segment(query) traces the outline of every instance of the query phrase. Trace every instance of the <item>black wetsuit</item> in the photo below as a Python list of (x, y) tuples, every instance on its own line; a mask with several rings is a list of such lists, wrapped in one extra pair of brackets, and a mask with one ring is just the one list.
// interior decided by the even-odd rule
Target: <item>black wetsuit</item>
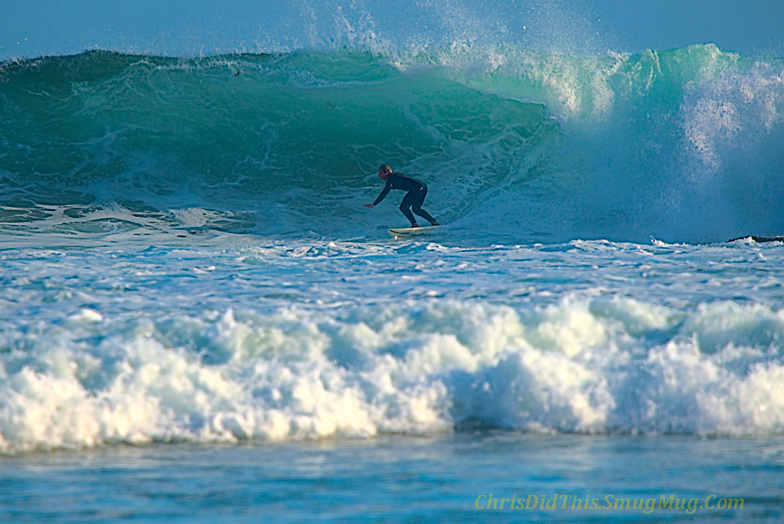
[(413, 226), (416, 222), (412, 214), (412, 209), (413, 212), (429, 221), (432, 224), (436, 226), (437, 222), (434, 218), (421, 208), (427, 193), (427, 185), (400, 173), (388, 173), (385, 187), (379, 195), (373, 204), (374, 206), (380, 203), (384, 199), (391, 189), (396, 189), (408, 191), (398, 209), (406, 216)]

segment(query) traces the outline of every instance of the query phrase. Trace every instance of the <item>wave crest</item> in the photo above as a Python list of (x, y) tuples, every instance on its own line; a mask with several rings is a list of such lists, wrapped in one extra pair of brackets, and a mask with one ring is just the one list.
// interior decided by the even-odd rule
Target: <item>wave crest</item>
[[(64, 227), (64, 215), (85, 215), (84, 208), (109, 209), (121, 200), (137, 202), (171, 218), (176, 209), (199, 209), (223, 216), (240, 213), (245, 229), (272, 235), (309, 231), (332, 236), (355, 232), (363, 204), (376, 193), (375, 167), (384, 161), (401, 171), (419, 175), (432, 187), (428, 205), (445, 221), (461, 224), (496, 223), (495, 241), (560, 241), (578, 237), (629, 240), (711, 241), (746, 234), (780, 234), (784, 187), (778, 174), (782, 163), (782, 64), (776, 60), (746, 59), (707, 45), (662, 52), (594, 57), (543, 54), (509, 47), (484, 48), (468, 46), (390, 54), (352, 50), (180, 59), (96, 52), (2, 64), (0, 71), (4, 103), (0, 113), (0, 170), (5, 197), (0, 214), (2, 224)], [(390, 224), (398, 217), (392, 207), (374, 214)]]

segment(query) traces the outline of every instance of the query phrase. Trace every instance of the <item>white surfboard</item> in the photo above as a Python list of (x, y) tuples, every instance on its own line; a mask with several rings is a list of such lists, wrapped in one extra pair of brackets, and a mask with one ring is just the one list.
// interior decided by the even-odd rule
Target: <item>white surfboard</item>
[(412, 236), (419, 235), (431, 232), (441, 226), (424, 226), (426, 227), (408, 228), (392, 228), (388, 229), (389, 234), (394, 238), (408, 237)]

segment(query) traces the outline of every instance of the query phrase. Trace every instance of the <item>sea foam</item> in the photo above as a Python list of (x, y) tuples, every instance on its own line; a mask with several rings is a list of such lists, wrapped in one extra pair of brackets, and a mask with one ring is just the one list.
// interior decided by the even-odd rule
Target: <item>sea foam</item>
[(548, 432), (719, 435), (771, 435), (784, 431), (784, 370), (777, 354), (784, 327), (781, 311), (718, 301), (687, 314), (629, 299), (593, 300), (569, 298), (550, 306), (521, 311), (487, 304), (441, 300), (382, 309), (359, 308), (342, 317), (288, 307), (266, 316), (252, 311), (227, 311), (122, 323), (86, 314), (70, 318), (67, 326), (45, 325), (36, 333), (5, 334), (5, 344), (19, 348), (3, 355), (0, 421), (0, 443), (5, 454), (34, 449), (93, 446), (111, 442), (281, 440), (339, 437), (364, 438), (386, 433), (429, 434), (471, 427)]

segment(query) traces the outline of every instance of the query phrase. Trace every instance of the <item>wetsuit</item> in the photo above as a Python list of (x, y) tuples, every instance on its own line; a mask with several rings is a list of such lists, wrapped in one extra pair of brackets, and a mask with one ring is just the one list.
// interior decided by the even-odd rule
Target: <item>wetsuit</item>
[(427, 193), (427, 185), (400, 173), (388, 173), (386, 183), (384, 188), (372, 205), (377, 205), (384, 199), (391, 189), (396, 189), (408, 191), (398, 209), (406, 216), (413, 226), (416, 222), (412, 214), (412, 209), (413, 212), (429, 221), (433, 225), (438, 224), (434, 218), (421, 208)]

